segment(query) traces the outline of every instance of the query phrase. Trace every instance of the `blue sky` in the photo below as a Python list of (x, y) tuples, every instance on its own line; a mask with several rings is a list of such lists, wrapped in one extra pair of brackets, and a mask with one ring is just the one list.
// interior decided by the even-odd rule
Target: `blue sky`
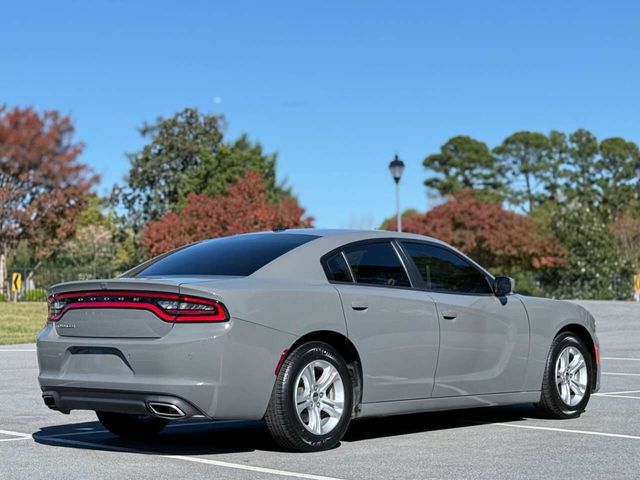
[(6, 2), (0, 17), (0, 104), (58, 110), (74, 118), (78, 138), (87, 144), (82, 158), (103, 177), (97, 192), (105, 195), (129, 170), (125, 152), (136, 151), (143, 144), (136, 127), (161, 115), (167, 116), (189, 105), (207, 112), (224, 114), (228, 122), (227, 139), (245, 132), (279, 155), (278, 177), (285, 178), (320, 227), (375, 227), (394, 212), (394, 190), (387, 166), (396, 151), (408, 166), (401, 183), (403, 208), (426, 209), (438, 201), (426, 195), (422, 159), (455, 134), (469, 134), (493, 146), (513, 131), (588, 128), (600, 138), (618, 135), (640, 143), (640, 4), (636, 2), (542, 1), (251, 1), (104, 1)]

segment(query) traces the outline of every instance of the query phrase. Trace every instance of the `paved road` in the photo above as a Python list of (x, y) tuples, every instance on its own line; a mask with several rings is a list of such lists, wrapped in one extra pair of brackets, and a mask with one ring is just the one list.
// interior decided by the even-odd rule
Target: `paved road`
[(37, 367), (33, 344), (0, 347), (0, 479), (44, 478), (48, 479), (121, 478), (147, 478), (155, 480), (167, 478), (276, 479), (281, 478), (342, 479), (380, 478), (393, 479), (462, 478), (640, 478), (640, 305), (620, 302), (580, 302), (596, 315), (602, 347), (603, 372), (601, 393), (593, 397), (587, 411), (578, 420), (558, 421), (538, 419), (530, 406), (523, 406), (425, 414), (354, 422), (341, 446), (331, 451), (311, 454), (296, 454), (277, 451), (261, 423), (215, 422), (192, 421), (172, 424), (156, 441), (141, 443), (120, 440), (105, 432), (90, 412), (74, 412), (68, 417), (49, 410), (42, 404), (36, 379)]

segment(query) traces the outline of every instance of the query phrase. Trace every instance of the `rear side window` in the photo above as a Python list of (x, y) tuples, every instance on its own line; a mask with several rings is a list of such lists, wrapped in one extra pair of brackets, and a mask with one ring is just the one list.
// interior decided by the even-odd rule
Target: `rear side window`
[(213, 275), (246, 276), (250, 275), (268, 263), (291, 250), (319, 237), (315, 235), (283, 233), (261, 233), (234, 236), (205, 241), (188, 247), (177, 250), (159, 259), (141, 271), (136, 273), (136, 277), (175, 275)]
[(353, 281), (346, 262), (343, 256), (341, 251), (326, 260), (326, 271), (329, 281), (347, 282), (351, 282)]
[(410, 281), (398, 256), (391, 244), (387, 242), (382, 243), (368, 243), (345, 248), (344, 252), (357, 283), (366, 284), (391, 286), (402, 287), (410, 287)]
[(404, 247), (416, 266), (427, 288), (434, 291), (461, 293), (475, 293), (479, 294), (492, 293), (489, 283), (485, 275), (474, 266), (453, 252), (444, 248), (428, 244), (403, 242)]

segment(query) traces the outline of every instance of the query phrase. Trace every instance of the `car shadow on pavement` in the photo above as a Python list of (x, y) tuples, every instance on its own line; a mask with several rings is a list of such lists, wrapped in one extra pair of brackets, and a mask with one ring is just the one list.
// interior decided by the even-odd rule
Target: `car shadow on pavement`
[[(212, 455), (260, 450), (265, 451), (281, 451), (269, 435), (264, 422), (234, 421), (211, 421), (195, 419), (186, 422), (171, 422), (158, 437), (144, 441), (128, 440), (117, 437), (104, 430), (99, 422), (87, 422), (44, 427), (32, 436), (35, 441), (42, 444), (61, 447), (111, 451), (115, 450), (132, 451), (154, 455)], [(474, 425), (512, 422), (537, 417), (536, 411), (531, 404), (436, 412), (365, 419), (353, 421), (343, 440), (345, 442), (357, 442), (373, 439), (442, 430), (450, 430)]]
[(365, 419), (353, 421), (343, 440), (347, 442), (353, 442), (371, 439), (441, 430), (448, 430), (475, 425), (498, 423), (505, 423), (524, 420), (528, 418), (540, 418), (533, 404), (522, 404), (506, 406), (443, 411)]
[(277, 450), (277, 446), (273, 443), (263, 422), (233, 421), (212, 421), (194, 419), (183, 422), (171, 422), (162, 433), (152, 439), (134, 440), (119, 438), (106, 431), (98, 421), (45, 427), (33, 434), (34, 441), (53, 446), (100, 450), (132, 450), (147, 454), (168, 455), (204, 455), (254, 451), (255, 450)]

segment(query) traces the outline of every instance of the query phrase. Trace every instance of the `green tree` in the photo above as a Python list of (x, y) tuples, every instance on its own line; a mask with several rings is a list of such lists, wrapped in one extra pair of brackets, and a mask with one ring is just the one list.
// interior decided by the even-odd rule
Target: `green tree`
[(552, 159), (550, 155), (550, 142), (548, 137), (541, 133), (526, 131), (520, 131), (509, 136), (498, 146), (493, 150), (507, 171), (507, 176), (510, 181), (509, 194), (509, 199), (512, 204), (524, 207), (525, 211), (530, 212), (537, 204), (543, 200), (541, 192), (545, 190), (545, 173), (550, 170)]
[(283, 194), (287, 193), (282, 186), (277, 184), (276, 177), (276, 166), (277, 154), (273, 153), (265, 154), (261, 145), (250, 141), (247, 135), (243, 134), (234, 142), (220, 144), (215, 154), (206, 152), (200, 165), (188, 172), (180, 185), (180, 204), (184, 205), (187, 196), (191, 193), (203, 193), (211, 197), (225, 194), (229, 186), (233, 185), (249, 171), (255, 172), (260, 176), (271, 200), (280, 200)]
[(564, 173), (566, 180), (564, 187), (564, 197), (568, 200), (577, 200), (579, 205), (594, 208), (599, 204), (602, 198), (599, 182), (603, 165), (598, 156), (599, 147), (597, 139), (592, 133), (584, 129), (579, 129), (568, 136), (568, 160), (565, 164)]
[(167, 119), (159, 118), (155, 124), (145, 125), (139, 132), (150, 141), (139, 152), (129, 155), (131, 166), (124, 188), (116, 188), (112, 196), (114, 203), (122, 203), (128, 214), (119, 220), (122, 229), (130, 228), (135, 235), (145, 223), (159, 218), (183, 206), (189, 193), (204, 193), (212, 197), (224, 194), (230, 186), (235, 184), (248, 171), (257, 172), (263, 180), (271, 199), (278, 200), (288, 193), (283, 186), (276, 183), (276, 153), (266, 154), (259, 143), (251, 142), (246, 134), (232, 142), (223, 142), (223, 117), (204, 114), (193, 108), (187, 108)]
[(602, 204), (611, 219), (616, 219), (633, 204), (637, 204), (639, 188), (636, 176), (636, 166), (640, 161), (640, 150), (636, 144), (618, 137), (603, 140), (599, 145), (601, 176), (599, 186), (602, 192)]
[(568, 160), (569, 150), (568, 142), (566, 134), (553, 130), (548, 134), (547, 150), (546, 155), (547, 161), (546, 168), (537, 173), (543, 185), (546, 195), (543, 201), (550, 201), (555, 202), (560, 200), (564, 174), (563, 167)]
[(423, 162), (424, 166), (436, 175), (428, 178), (424, 182), (427, 187), (435, 190), (442, 196), (454, 195), (464, 189), (473, 189), (479, 198), (491, 201), (499, 201), (503, 199), (505, 194), (505, 185), (504, 181), (505, 169), (496, 160), (485, 143), (479, 141), (467, 136), (457, 136), (450, 139), (440, 148), (440, 152), (426, 157)]
[(193, 170), (201, 166), (205, 159), (216, 153), (222, 140), (222, 118), (214, 115), (201, 114), (196, 108), (187, 108), (168, 118), (159, 117), (154, 124), (145, 124), (140, 130), (142, 137), (150, 140), (141, 151), (128, 155), (131, 165), (125, 188), (114, 191), (114, 199), (121, 202), (128, 211), (128, 219), (136, 229), (142, 226), (145, 222), (159, 218), (166, 213), (173, 210), (179, 204), (181, 184)]
[(540, 279), (546, 294), (563, 298), (626, 299), (631, 296), (631, 286), (632, 266), (619, 249), (601, 213), (586, 206), (573, 203), (557, 204), (549, 213), (550, 229), (568, 252), (564, 266), (546, 270)]

